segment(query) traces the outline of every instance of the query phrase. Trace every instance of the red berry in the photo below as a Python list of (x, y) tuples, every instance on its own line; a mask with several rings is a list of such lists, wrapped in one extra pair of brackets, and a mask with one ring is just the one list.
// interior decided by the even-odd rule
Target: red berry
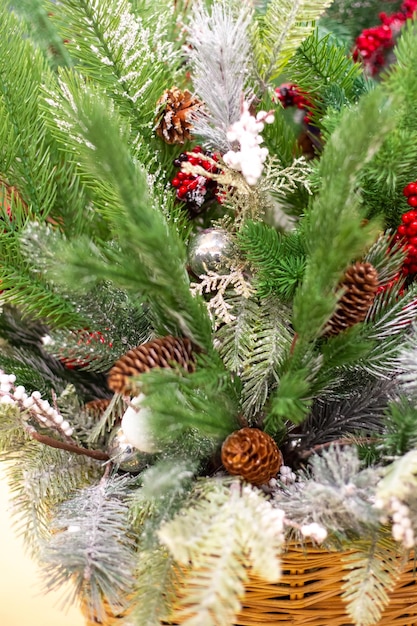
[(171, 181), (172, 186), (175, 187), (179, 187), (180, 183), (179, 177), (178, 179), (177, 177), (175, 178)]
[(178, 171), (177, 178), (181, 181), (183, 181), (188, 178), (188, 174), (182, 171), (180, 171), (179, 173)]
[(407, 224), (415, 220), (417, 216), (417, 213), (414, 211), (410, 210), (402, 215), (401, 219), (404, 224)]
[(403, 190), (403, 194), (408, 197), (408, 196), (415, 195), (417, 194), (417, 183), (415, 182), (411, 182), (405, 186)]
[(407, 232), (407, 229), (405, 225), (403, 224), (399, 226), (397, 230), (397, 233), (402, 236), (406, 236)]
[(193, 190), (197, 187), (199, 182), (197, 178), (195, 178), (188, 183), (187, 187), (188, 191)]
[(417, 207), (417, 195), (411, 195), (407, 198), (407, 202), (410, 206), (414, 207)]
[(409, 238), (409, 243), (412, 245), (417, 247), (417, 238), (416, 236), (412, 236), (414, 237)]
[(409, 266), (409, 272), (413, 274), (417, 273), (417, 264), (413, 263), (413, 264)]
[(417, 221), (412, 221), (414, 222), (409, 223), (407, 227), (407, 236), (413, 236), (417, 234)]
[(177, 196), (180, 198), (184, 197), (187, 192), (187, 186), (183, 185), (181, 186), (180, 186), (177, 192)]

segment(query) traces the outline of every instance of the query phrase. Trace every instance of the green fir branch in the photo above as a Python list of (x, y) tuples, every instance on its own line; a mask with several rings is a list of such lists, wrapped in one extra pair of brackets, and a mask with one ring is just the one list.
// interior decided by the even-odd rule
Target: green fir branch
[(72, 61), (61, 37), (54, 26), (50, 18), (50, 14), (57, 10), (56, 3), (50, 0), (13, 0), (13, 9), (25, 22), (28, 31), (32, 40), (36, 42), (46, 57), (52, 69), (54, 69), (61, 65), (72, 65)]
[[(48, 167), (49, 157), (45, 134), (45, 126), (39, 114), (38, 101), (42, 77), (48, 68), (41, 52), (37, 50), (27, 37), (24, 28), (15, 15), (4, 6), (1, 8), (0, 45), (0, 53), (2, 60), (0, 75), (0, 115), (2, 122), (0, 133), (0, 173), (8, 173), (8, 183), (16, 186), (26, 202), (31, 204), (31, 209), (38, 215), (47, 214), (53, 200), (53, 181), (48, 180)], [(30, 67), (30, 72), (26, 71)]]
[(385, 456), (392, 457), (399, 457), (405, 454), (411, 450), (417, 448), (417, 408), (414, 402), (403, 395), (390, 402), (385, 412), (385, 429), (383, 441), (380, 446)]
[(71, 284), (95, 282), (100, 279), (114, 281), (116, 287), (124, 288), (142, 298), (147, 297), (160, 317), (158, 321), (160, 332), (183, 333), (206, 350), (211, 347), (211, 325), (203, 300), (192, 296), (189, 289), (189, 281), (185, 268), (186, 249), (175, 228), (167, 223), (158, 205), (158, 199), (153, 196), (143, 168), (133, 160), (126, 142), (129, 132), (119, 115), (108, 110), (108, 104), (92, 93), (77, 93), (75, 104), (78, 113), (74, 123), (77, 127), (77, 135), (83, 139), (79, 149), (80, 157), (91, 176), (108, 189), (106, 213), (112, 228), (119, 236), (120, 246), (107, 245), (105, 252), (94, 247), (87, 238), (70, 243), (63, 254), (64, 264), (60, 268), (66, 279), (72, 278)]
[(400, 574), (401, 568), (401, 560), (398, 553), (398, 548), (389, 532), (382, 529), (371, 538), (362, 538), (349, 542), (349, 551), (351, 548), (354, 552), (343, 557), (343, 568), (349, 572), (344, 576), (344, 590), (342, 596), (347, 605), (347, 612), (354, 623), (358, 626), (371, 626), (378, 623), (384, 609), (390, 602), (389, 593), (393, 588)]
[[(239, 395), (238, 384), (224, 368), (223, 363), (206, 362), (202, 360), (194, 373), (188, 374), (170, 369), (154, 369), (140, 376), (140, 390), (146, 395), (143, 403), (150, 411), (149, 425), (156, 440), (162, 445), (171, 448), (174, 441), (181, 442), (182, 447), (187, 449), (187, 444), (193, 448), (193, 456), (198, 458), (212, 452), (211, 446), (221, 441), (237, 427), (237, 416), (239, 412)], [(189, 457), (192, 450), (188, 450)]]
[(319, 170), (321, 187), (305, 217), (302, 226), (307, 253), (307, 263), (304, 278), (294, 298), (294, 328), (299, 335), (309, 341), (319, 336), (326, 322), (332, 315), (341, 294), (336, 289), (343, 272), (352, 260), (364, 254), (366, 247), (374, 240), (373, 225), (363, 226), (355, 187), (357, 177), (362, 167), (377, 151), (385, 135), (392, 127), (391, 107), (386, 105), (385, 95), (378, 89), (363, 97), (355, 109), (345, 111), (339, 126), (327, 143), (320, 160)]
[(103, 598), (116, 613), (126, 608), (128, 594), (132, 591), (137, 558), (133, 538), (129, 533), (127, 495), (130, 478), (122, 477), (115, 477), (107, 479), (103, 479), (97, 484), (77, 491), (74, 496), (66, 500), (56, 509), (56, 513), (49, 526), (53, 533), (43, 546), (40, 558), (46, 589), (51, 590), (60, 588), (71, 580), (73, 589), (66, 600), (71, 601), (73, 597), (86, 600), (90, 615), (96, 615), (99, 620), (104, 619)]
[(316, 0), (312, 2), (284, 0), (271, 0), (268, 4), (264, 14), (258, 14), (253, 26), (253, 34), (252, 39), (257, 69), (259, 75), (264, 85), (277, 78), (283, 71), (289, 61), (302, 43), (314, 28), (314, 23), (331, 3), (331, 0)]
[(260, 297), (264, 298), (273, 293), (286, 301), (290, 301), (303, 277), (306, 263), (305, 252), (302, 237), (298, 231), (282, 234), (278, 233), (275, 229), (262, 222), (254, 222), (247, 220), (237, 236), (240, 249), (244, 252), (247, 259), (255, 270), (254, 284)]
[(355, 103), (370, 88), (363, 76), (361, 65), (357, 63), (347, 56), (345, 46), (336, 42), (333, 36), (329, 34), (321, 39), (317, 29), (303, 42), (295, 55), (288, 64), (287, 73), (296, 84), (311, 97), (314, 103), (313, 110), (315, 122), (319, 122), (320, 118), (326, 113), (327, 108), (338, 110)]
[(44, 275), (39, 274), (36, 267), (22, 255), (17, 237), (10, 233), (0, 235), (0, 280), (2, 284), (4, 301), (20, 309), (25, 314), (39, 320), (45, 321), (56, 326), (68, 326), (83, 327), (85, 323), (82, 313), (77, 311), (67, 295), (62, 294), (49, 283)]

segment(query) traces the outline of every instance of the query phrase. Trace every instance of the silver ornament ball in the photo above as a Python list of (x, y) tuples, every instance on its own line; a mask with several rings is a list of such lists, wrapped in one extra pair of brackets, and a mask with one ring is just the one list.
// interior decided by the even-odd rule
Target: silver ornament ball
[(226, 230), (211, 228), (202, 231), (193, 237), (189, 244), (188, 253), (188, 263), (191, 270), (196, 276), (207, 274), (208, 271), (212, 271), (221, 275), (229, 273), (234, 253), (234, 246), (230, 235)]
[(127, 442), (123, 431), (120, 427), (116, 427), (110, 435), (108, 445), (108, 452), (110, 459), (116, 467), (116, 468), (126, 472), (137, 473), (144, 469), (147, 464), (147, 460), (148, 455), (140, 451), (129, 443)]

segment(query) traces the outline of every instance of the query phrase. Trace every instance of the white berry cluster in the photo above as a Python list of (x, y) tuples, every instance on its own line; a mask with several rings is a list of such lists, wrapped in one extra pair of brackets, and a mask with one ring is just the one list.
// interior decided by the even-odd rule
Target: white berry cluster
[(320, 544), (325, 540), (328, 534), (326, 528), (315, 522), (309, 524), (305, 524), (300, 527), (300, 531), (303, 536), (310, 538)]
[(41, 424), (47, 427), (56, 429), (69, 438), (73, 433), (73, 429), (70, 425), (55, 408), (51, 406), (47, 400), (43, 399), (39, 391), (35, 391), (30, 395), (27, 394), (25, 387), (21, 385), (15, 386), (16, 378), (14, 374), (7, 374), (0, 370), (0, 404), (12, 404), (17, 406), (22, 413), (26, 413)]
[(415, 546), (415, 538), (413, 529), (411, 524), (409, 507), (397, 498), (395, 497), (391, 497), (390, 502), (390, 511), (392, 519), (392, 535), (395, 540), (403, 544), (405, 548), (411, 548)]
[(279, 481), (285, 485), (293, 484), (296, 480), (296, 474), (293, 472), (291, 467), (284, 465), (283, 464), (280, 468), (279, 473)]
[(273, 112), (259, 111), (255, 117), (249, 113), (249, 104), (244, 101), (240, 119), (232, 125), (227, 133), (228, 140), (232, 142), (238, 142), (241, 148), (237, 151), (230, 150), (222, 156), (224, 161), (231, 169), (241, 171), (248, 185), (254, 185), (258, 182), (263, 170), (263, 166), (268, 154), (268, 148), (259, 146), (263, 141), (261, 134), (265, 123), (273, 123), (274, 119)]

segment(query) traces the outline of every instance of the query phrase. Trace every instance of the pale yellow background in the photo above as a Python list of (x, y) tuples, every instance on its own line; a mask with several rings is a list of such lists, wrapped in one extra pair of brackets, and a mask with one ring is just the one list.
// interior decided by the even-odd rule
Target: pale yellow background
[(40, 595), (40, 579), (35, 564), (24, 554), (22, 542), (13, 534), (7, 485), (4, 476), (4, 470), (0, 465), (0, 626), (85, 626), (85, 623), (76, 607), (65, 613), (58, 608), (60, 596), (55, 594)]

